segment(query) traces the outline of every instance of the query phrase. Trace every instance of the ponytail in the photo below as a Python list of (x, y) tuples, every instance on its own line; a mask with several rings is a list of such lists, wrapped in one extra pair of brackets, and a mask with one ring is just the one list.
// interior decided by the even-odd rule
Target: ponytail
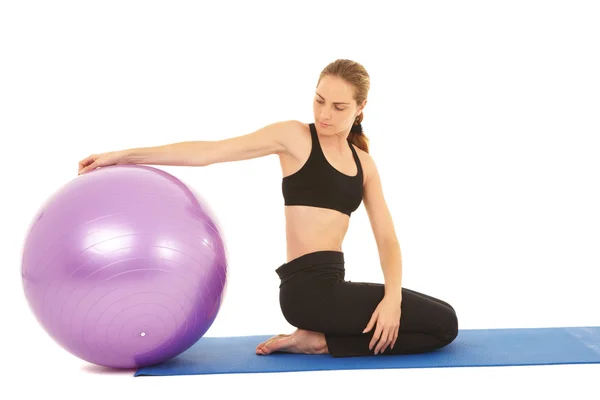
[(369, 153), (369, 139), (365, 135), (361, 123), (363, 119), (363, 113), (361, 112), (356, 118), (350, 131), (348, 139), (351, 143), (367, 153)]

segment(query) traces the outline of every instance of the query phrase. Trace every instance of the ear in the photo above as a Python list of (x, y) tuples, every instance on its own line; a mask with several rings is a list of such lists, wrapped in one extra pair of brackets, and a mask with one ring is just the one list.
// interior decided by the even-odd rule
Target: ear
[(366, 98), (358, 108), (356, 117), (358, 117), (359, 114), (360, 116), (361, 111), (362, 113), (367, 103), (367, 102)]

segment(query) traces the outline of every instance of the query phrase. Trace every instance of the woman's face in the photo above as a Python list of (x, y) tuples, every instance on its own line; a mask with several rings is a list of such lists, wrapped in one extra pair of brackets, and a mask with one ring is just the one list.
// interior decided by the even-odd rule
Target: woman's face
[(346, 130), (350, 130), (356, 118), (362, 110), (362, 106), (359, 110), (354, 99), (354, 88), (348, 83), (340, 78), (329, 76), (325, 76), (321, 80), (316, 90), (313, 106), (315, 124), (323, 135), (333, 134)]

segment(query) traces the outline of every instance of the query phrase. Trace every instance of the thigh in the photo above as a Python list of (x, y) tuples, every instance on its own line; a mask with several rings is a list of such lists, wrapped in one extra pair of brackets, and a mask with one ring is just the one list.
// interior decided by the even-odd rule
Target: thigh
[(326, 304), (322, 309), (326, 318), (326, 333), (348, 335), (361, 334), (367, 325), (373, 313), (385, 294), (384, 284), (365, 282), (355, 282), (345, 281), (337, 284), (331, 288)]
[(419, 296), (423, 297), (432, 301), (434, 301), (446, 306), (447, 307), (454, 312), (455, 312), (454, 308), (448, 303), (438, 298), (433, 297), (429, 295), (409, 289), (405, 288), (403, 288), (403, 293), (411, 293), (412, 295)]
[[(384, 284), (361, 282), (343, 282), (333, 287), (327, 306), (323, 307), (323, 317), (325, 332), (333, 334), (361, 334), (367, 325), (375, 310), (385, 295), (385, 288)], [(402, 292), (400, 327), (400, 332), (420, 332), (424, 333), (435, 332), (445, 325), (452, 324), (456, 317), (454, 310), (446, 303), (435, 298), (403, 287)]]
[(457, 323), (457, 317), (455, 311), (449, 304), (434, 297), (415, 291), (408, 289), (403, 289), (402, 302), (402, 307), (399, 332), (419, 332), (435, 334), (438, 332), (453, 331)]

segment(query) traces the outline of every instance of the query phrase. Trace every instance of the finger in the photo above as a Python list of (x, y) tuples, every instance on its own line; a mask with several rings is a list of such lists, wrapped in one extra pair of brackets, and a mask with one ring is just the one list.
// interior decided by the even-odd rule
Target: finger
[(363, 333), (369, 332), (373, 327), (377, 319), (377, 312), (373, 313), (373, 314), (366, 327), (363, 331)]
[(391, 334), (388, 327), (384, 331), (377, 347), (376, 346), (375, 354), (378, 354), (383, 353), (389, 344)]
[(375, 345), (380, 338), (382, 333), (382, 329), (381, 324), (378, 323), (374, 334), (370, 342), (369, 346), (369, 350), (372, 350)]
[(363, 333), (366, 333), (370, 331), (373, 327), (374, 323), (373, 319), (371, 319), (368, 324), (363, 331)]
[(393, 347), (397, 338), (398, 334), (398, 326), (397, 324), (390, 327), (388, 333), (387, 340), (385, 346), (382, 350), (383, 353), (389, 346), (390, 351)]
[(80, 162), (79, 165), (79, 173), (83, 172), (84, 171), (88, 171), (90, 166), (93, 165), (93, 162)]
[(393, 339), (391, 345), (391, 349), (393, 349), (397, 341), (399, 335), (398, 334), (398, 328), (396, 328), (395, 331)]
[(90, 164), (94, 161), (95, 155), (90, 155), (79, 162), (79, 165), (83, 167), (84, 167)]
[(98, 163), (94, 162), (93, 163), (86, 167), (80, 170), (80, 174), (83, 174), (88, 172), (96, 168), (97, 168), (97, 164)]
[(397, 329), (394, 327), (396, 326), (392, 326), (389, 334), (387, 348), (389, 350), (391, 350), (396, 337)]
[(374, 332), (369, 344), (369, 350), (373, 350), (374, 347), (378, 341), (380, 337), (381, 333), (379, 330), (380, 329), (378, 329)]
[(395, 335), (394, 332), (394, 328), (393, 326), (390, 330), (390, 331), (386, 345), (383, 351), (390, 350), (391, 350)]

